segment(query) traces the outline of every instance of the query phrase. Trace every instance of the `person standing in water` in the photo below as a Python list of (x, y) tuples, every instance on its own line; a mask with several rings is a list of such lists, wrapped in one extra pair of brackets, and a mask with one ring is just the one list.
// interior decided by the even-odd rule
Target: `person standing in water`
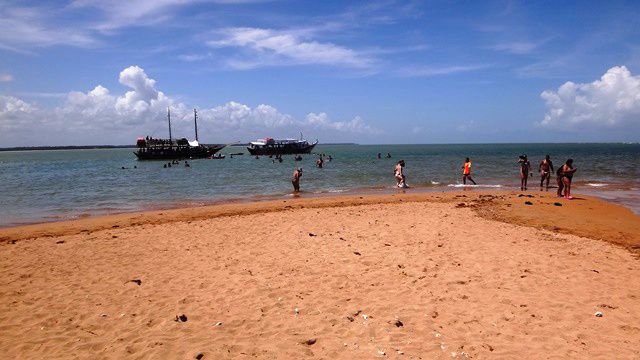
[(529, 161), (527, 157), (527, 155), (521, 155), (519, 158), (518, 162), (520, 166), (521, 191), (523, 190), (527, 190), (527, 184), (529, 175), (534, 176), (531, 172), (531, 166)]
[(544, 159), (540, 162), (539, 167), (539, 171), (541, 176), (540, 185), (540, 191), (542, 191), (543, 187), (543, 183), (544, 183), (546, 179), (546, 189), (548, 192), (551, 175), (551, 174), (554, 170), (552, 162), (550, 158), (550, 155), (546, 155)]
[(467, 179), (473, 183), (476, 186), (476, 182), (472, 179), (471, 174), (471, 168), (472, 164), (470, 160), (471, 159), (467, 157), (463, 166), (463, 184), (466, 185), (466, 181)]
[(319, 168), (322, 168), (323, 166), (324, 161), (321, 155), (317, 160), (316, 162), (316, 166)]
[(573, 167), (573, 159), (569, 158), (566, 162), (562, 167), (562, 181), (564, 188), (564, 195), (565, 199), (570, 200), (574, 198), (571, 195), (571, 188), (572, 178), (577, 169)]
[(397, 186), (397, 187), (402, 188), (407, 188), (405, 174), (404, 176), (403, 169), (405, 165), (405, 164), (404, 160), (399, 160), (395, 167), (394, 174), (396, 180)]
[(302, 175), (302, 168), (300, 167), (298, 167), (294, 170), (292, 178), (292, 183), (294, 190), (295, 194), (296, 193), (300, 191), (299, 181), (300, 183), (300, 178)]

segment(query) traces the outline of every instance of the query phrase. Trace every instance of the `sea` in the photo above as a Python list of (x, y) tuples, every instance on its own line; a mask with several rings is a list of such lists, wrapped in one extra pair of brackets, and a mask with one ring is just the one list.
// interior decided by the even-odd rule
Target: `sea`
[[(527, 154), (534, 170), (534, 177), (529, 179), (529, 192), (539, 192), (538, 164), (546, 154), (550, 155), (555, 167), (562, 165), (568, 158), (573, 158), (577, 171), (574, 177), (574, 192), (597, 196), (628, 207), (640, 215), (640, 144), (481, 144), (421, 145), (318, 145), (313, 152), (333, 157), (320, 169), (315, 166), (316, 154), (303, 155), (303, 160), (296, 162), (292, 156), (284, 156), (281, 163), (271, 157), (252, 157), (243, 146), (230, 146), (220, 151), (227, 158), (189, 160), (189, 168), (182, 163), (165, 168), (166, 161), (137, 161), (132, 149), (125, 148), (113, 149), (14, 151), (0, 152), (0, 227), (79, 218), (106, 214), (214, 204), (226, 202), (292, 198), (291, 175), (296, 166), (304, 168), (301, 182), (302, 198), (335, 194), (384, 193), (396, 191), (393, 170), (397, 161), (403, 158), (409, 191), (448, 191), (463, 188), (461, 181), (462, 166), (466, 156), (473, 161), (473, 178), (478, 184), (464, 189), (519, 190), (518, 155)], [(555, 187), (555, 176), (550, 183)]]

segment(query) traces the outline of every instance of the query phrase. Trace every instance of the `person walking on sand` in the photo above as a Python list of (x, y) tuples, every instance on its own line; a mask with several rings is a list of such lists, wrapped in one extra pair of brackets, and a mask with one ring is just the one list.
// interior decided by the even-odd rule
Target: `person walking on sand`
[(300, 191), (299, 181), (300, 183), (300, 178), (302, 175), (302, 168), (300, 167), (298, 167), (294, 170), (292, 178), (292, 183), (294, 190), (295, 194), (296, 193)]
[(404, 160), (399, 160), (395, 167), (394, 174), (396, 181), (396, 183), (397, 187), (402, 188), (407, 188), (405, 174), (404, 176), (403, 169), (405, 165), (405, 164)]
[(540, 183), (540, 191), (544, 190), (543, 189), (543, 184), (546, 179), (546, 189), (548, 192), (551, 175), (551, 174), (554, 170), (552, 162), (550, 158), (550, 155), (546, 155), (544, 159), (540, 162), (539, 166), (539, 170), (541, 178)]
[(562, 181), (564, 188), (564, 195), (565, 199), (570, 200), (574, 198), (571, 195), (571, 188), (572, 178), (577, 169), (573, 167), (573, 159), (569, 158), (566, 162), (562, 167)]
[(466, 185), (466, 181), (467, 179), (473, 183), (475, 185), (477, 185), (475, 181), (472, 179), (471, 174), (471, 168), (472, 164), (470, 160), (471, 159), (467, 157), (463, 166), (463, 184)]
[(527, 185), (529, 174), (532, 178), (533, 177), (533, 173), (531, 173), (531, 166), (529, 161), (527, 157), (527, 155), (521, 155), (519, 158), (518, 162), (520, 166), (521, 191), (523, 190), (527, 190)]

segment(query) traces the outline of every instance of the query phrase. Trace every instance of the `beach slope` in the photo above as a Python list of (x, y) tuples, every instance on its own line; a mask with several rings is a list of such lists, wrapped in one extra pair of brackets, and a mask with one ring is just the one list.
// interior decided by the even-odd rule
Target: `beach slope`
[(130, 214), (0, 230), (0, 351), (7, 358), (191, 359), (258, 358), (504, 358), (637, 358), (640, 353), (640, 266), (637, 255), (639, 218), (628, 210), (590, 198), (566, 203), (546, 195), (521, 196), (510, 192), (459, 192), (303, 199)]

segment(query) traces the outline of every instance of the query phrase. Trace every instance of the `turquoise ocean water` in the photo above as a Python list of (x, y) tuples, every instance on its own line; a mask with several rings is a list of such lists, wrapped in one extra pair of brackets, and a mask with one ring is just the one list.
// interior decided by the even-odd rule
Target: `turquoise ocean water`
[[(517, 158), (521, 154), (527, 154), (534, 168), (534, 178), (530, 179), (529, 191), (538, 191), (539, 177), (537, 173), (538, 162), (549, 153), (556, 167), (571, 156), (578, 171), (574, 178), (576, 192), (592, 194), (631, 207), (635, 212), (640, 212), (640, 144), (484, 144), (480, 145), (318, 145), (314, 152), (330, 155), (334, 158), (321, 169), (315, 167), (315, 156), (307, 154), (301, 162), (295, 162), (290, 155), (280, 164), (267, 157), (254, 158), (242, 147), (227, 147), (220, 152), (228, 156), (221, 160), (191, 160), (188, 168), (183, 165), (163, 169), (163, 162), (138, 162), (130, 149), (30, 151), (0, 152), (0, 226), (69, 219), (93, 215), (152, 209), (199, 205), (237, 199), (248, 200), (291, 197), (291, 175), (295, 166), (303, 166), (302, 196), (320, 194), (394, 191), (393, 167), (398, 159), (405, 159), (407, 181), (414, 191), (459, 189), (461, 169), (465, 156), (471, 157), (473, 162), (473, 176), (480, 188), (518, 189), (519, 185)], [(377, 159), (378, 152), (392, 155), (391, 159)], [(246, 154), (230, 158), (229, 154), (238, 152)]]

